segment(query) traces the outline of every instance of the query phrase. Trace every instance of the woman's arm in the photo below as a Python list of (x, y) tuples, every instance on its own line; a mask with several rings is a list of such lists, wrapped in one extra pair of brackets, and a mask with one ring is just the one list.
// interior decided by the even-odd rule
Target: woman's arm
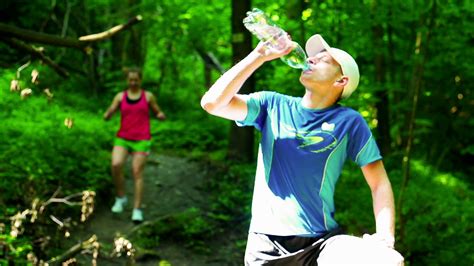
[(106, 111), (103, 116), (105, 120), (109, 120), (113, 114), (117, 111), (120, 105), (121, 100), (123, 96), (123, 92), (119, 92), (114, 98), (110, 106)]

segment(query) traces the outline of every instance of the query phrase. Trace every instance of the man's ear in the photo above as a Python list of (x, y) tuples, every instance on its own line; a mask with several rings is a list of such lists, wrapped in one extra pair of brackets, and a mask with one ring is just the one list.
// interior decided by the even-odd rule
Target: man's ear
[(343, 87), (347, 85), (348, 83), (349, 78), (346, 76), (342, 76), (340, 79), (336, 80), (337, 85), (339, 86), (343, 86)]

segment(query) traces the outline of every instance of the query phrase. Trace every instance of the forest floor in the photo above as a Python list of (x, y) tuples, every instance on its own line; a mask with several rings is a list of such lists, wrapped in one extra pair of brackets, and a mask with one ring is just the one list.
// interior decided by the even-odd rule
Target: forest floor
[[(198, 208), (207, 202), (207, 193), (205, 189), (206, 170), (197, 163), (184, 158), (165, 155), (151, 154), (144, 171), (144, 189), (143, 206), (145, 221), (151, 221), (181, 212), (192, 207)], [(216, 239), (207, 244), (211, 252), (203, 254), (180, 242), (168, 240), (160, 241), (153, 249), (154, 255), (141, 258), (137, 253), (136, 265), (196, 266), (207, 265), (241, 265), (243, 261), (243, 253), (235, 246), (235, 241), (246, 237), (235, 231), (226, 230), (220, 239)], [(127, 207), (123, 213), (119, 215), (111, 213), (110, 209), (113, 199), (102, 202), (96, 202), (96, 209), (91, 219), (72, 241), (84, 240), (95, 234), (101, 244), (111, 250), (113, 246), (115, 235), (129, 235), (135, 231), (137, 226), (131, 220), (131, 216), (133, 197), (133, 181), (130, 175), (130, 159), (126, 167), (126, 191), (129, 201)], [(127, 259), (123, 255), (119, 258), (101, 255), (96, 264), (100, 266), (117, 265), (127, 265)], [(89, 265), (93, 256), (89, 254), (77, 256), (79, 264)]]

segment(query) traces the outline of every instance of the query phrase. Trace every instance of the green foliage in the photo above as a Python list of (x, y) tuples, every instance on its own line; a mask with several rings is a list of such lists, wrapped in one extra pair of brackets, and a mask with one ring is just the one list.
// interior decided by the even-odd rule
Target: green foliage
[[(231, 68), (231, 6), (228, 1), (156, 1), (150, 0), (115, 2), (107, 0), (67, 1), (31, 1), (20, 5), (11, 0), (0, 3), (1, 21), (22, 28), (58, 35), (63, 32), (72, 38), (105, 30), (139, 13), (144, 21), (110, 39), (93, 45), (91, 56), (73, 49), (60, 48), (44, 45), (44, 54), (69, 71), (71, 76), (67, 81), (60, 78), (47, 66), (34, 62), (20, 74), (21, 88), (33, 88), (33, 95), (23, 101), (18, 94), (8, 92), (9, 81), (15, 77), (14, 71), (32, 57), (0, 43), (0, 60), (4, 69), (0, 74), (0, 192), (0, 205), (6, 205), (6, 214), (10, 215), (23, 206), (28, 205), (34, 197), (49, 195), (60, 185), (65, 193), (88, 188), (106, 192), (110, 186), (109, 167), (109, 152), (112, 138), (118, 126), (118, 116), (108, 123), (101, 121), (102, 114), (114, 95), (125, 88), (122, 68), (133, 62), (143, 62), (143, 86), (157, 96), (158, 102), (169, 118), (164, 122), (152, 122), (154, 148), (200, 159), (204, 158), (224, 162), (230, 122), (207, 115), (200, 109), (199, 100), (207, 88), (204, 61), (196, 50), (213, 53), (225, 69)], [(468, 1), (362, 1), (310, 1), (282, 0), (272, 1), (254, 0), (251, 6), (261, 8), (290, 33), (293, 39), (304, 46), (306, 38), (320, 32), (330, 44), (350, 52), (358, 62), (362, 76), (358, 90), (343, 104), (359, 110), (377, 135), (377, 127), (384, 123), (390, 127), (393, 153), (384, 163), (398, 167), (407, 137), (407, 120), (412, 109), (413, 81), (420, 76), (422, 85), (416, 115), (412, 177), (407, 188), (403, 210), (407, 219), (405, 237), (398, 245), (411, 264), (428, 265), (463, 264), (472, 262), (472, 216), (472, 159), (474, 155), (472, 103), (472, 52), (473, 5)], [(216, 172), (217, 179), (209, 184), (212, 200), (208, 210), (192, 209), (173, 219), (182, 239), (199, 244), (203, 235), (216, 233), (224, 223), (236, 223), (246, 229), (249, 213), (254, 166), (236, 165)], [(359, 171), (352, 165), (344, 170), (336, 196), (337, 218), (351, 233), (373, 232), (373, 217), (369, 190)], [(305, 92), (298, 80), (299, 72), (276, 60), (267, 63), (255, 73), (256, 90), (272, 90), (300, 97)], [(376, 107), (381, 92), (388, 93), (390, 121), (380, 121)], [(392, 170), (390, 174), (396, 195), (401, 183), (401, 172)], [(31, 83), (29, 74), (34, 66), (43, 75), (40, 84)], [(14, 243), (22, 253), (14, 256), (22, 257), (31, 245), (27, 241)], [(131, 58), (130, 49), (140, 47), (144, 58)], [(50, 104), (41, 91), (49, 87), (55, 95)], [(143, 245), (151, 247), (162, 239), (157, 235)], [(375, 69), (376, 58), (381, 54), (383, 71)], [(375, 40), (374, 30), (378, 26), (382, 31), (382, 40)], [(425, 56), (422, 72), (416, 72), (414, 67)], [(74, 126), (68, 129), (64, 124), (65, 118), (72, 118)], [(71, 9), (68, 26), (64, 21), (68, 5)], [(214, 70), (210, 74), (211, 83), (221, 74)], [(160, 231), (154, 229), (142, 234), (150, 237)], [(375, 82), (381, 73), (385, 82)], [(142, 38), (137, 41), (133, 37), (141, 34)]]
[(209, 247), (205, 244), (205, 239), (211, 239), (218, 233), (211, 230), (218, 228), (214, 221), (208, 219), (203, 211), (193, 207), (181, 212), (162, 219), (140, 229), (137, 234), (133, 236), (133, 241), (140, 246), (150, 248), (161, 245), (163, 241), (171, 241), (183, 243), (184, 246), (191, 248), (202, 253), (209, 253), (210, 251)]
[[(18, 264), (20, 265), (24, 263), (28, 253), (33, 250), (32, 245), (31, 239), (25, 238), (20, 238), (20, 239), (13, 237), (8, 234), (3, 234), (5, 233), (0, 232), (0, 246), (5, 250), (1, 250), (7, 254), (1, 254), (4, 256), (0, 256), (0, 265), (9, 265), (8, 263)], [(15, 247), (12, 251), (11, 247)]]
[(474, 219), (474, 194), (467, 184), (454, 174), (438, 172), (421, 161), (416, 161), (412, 164), (413, 170), (413, 175), (417, 177), (410, 186), (405, 197), (406, 201), (403, 206), (402, 211), (407, 219), (406, 226), (405, 238), (401, 246), (407, 256), (418, 265), (463, 265), (474, 261), (474, 249), (470, 243), (474, 243), (474, 227), (472, 223)]
[[(474, 194), (460, 176), (436, 171), (432, 167), (425, 165), (423, 161), (414, 161), (412, 165), (414, 177), (405, 196), (402, 210), (406, 220), (406, 226), (403, 233), (398, 231), (397, 236), (403, 235), (404, 239), (397, 239), (396, 247), (411, 265), (463, 265), (467, 262), (474, 261), (472, 244), (474, 240), (472, 220), (474, 219)], [(370, 190), (365, 182), (361, 172), (354, 164), (344, 170), (337, 187), (336, 194), (336, 219), (350, 234), (359, 235), (366, 233), (374, 233), (375, 227)], [(389, 173), (396, 197), (400, 181), (400, 170), (394, 170)]]
[[(101, 116), (63, 106), (55, 101), (50, 102), (42, 95), (40, 91), (34, 90), (32, 95), (24, 100), (16, 93), (6, 93), (2, 90), (0, 105), (3, 111), (1, 115), (2, 123), (0, 130), (0, 138), (4, 140), (1, 144), (0, 166), (2, 179), (0, 186), (4, 188), (3, 199), (7, 201), (14, 199), (18, 202), (28, 203), (34, 198), (47, 193), (51, 194), (58, 187), (62, 187), (65, 193), (89, 189), (103, 189), (109, 181), (108, 164), (111, 137), (113, 133), (107, 130), (103, 130), (104, 126)], [(74, 122), (71, 128), (65, 125), (66, 119), (70, 119)], [(2, 87), (7, 87), (7, 79), (2, 79)]]
[(187, 156), (198, 157), (202, 156), (206, 153), (217, 150), (225, 149), (227, 131), (225, 129), (229, 127), (229, 122), (207, 115), (200, 109), (197, 111), (187, 112), (184, 117), (184, 114), (176, 115), (172, 115), (165, 121), (161, 122), (153, 122), (152, 127), (152, 138), (157, 149), (162, 150), (174, 151)]
[(336, 188), (335, 200), (336, 208), (335, 217), (338, 222), (349, 234), (358, 235), (365, 233), (371, 233), (375, 231), (374, 219), (370, 190), (365, 181), (362, 173), (355, 164), (347, 164), (342, 173)]
[(215, 171), (216, 177), (209, 182), (209, 190), (213, 191), (211, 205), (210, 204), (211, 216), (215, 219), (225, 222), (237, 221), (242, 222), (247, 222), (250, 217), (250, 209), (251, 197), (253, 189), (253, 183), (255, 172), (255, 164), (233, 164), (224, 172)]
[[(3, 111), (0, 115), (2, 122), (0, 129), (1, 148), (0, 161), (0, 170), (1, 212), (0, 222), (10, 223), (9, 217), (30, 207), (35, 199), (46, 199), (52, 196), (53, 192), (61, 188), (57, 196), (74, 194), (86, 190), (91, 190), (108, 193), (110, 181), (109, 167), (111, 139), (114, 133), (106, 128), (101, 115), (89, 112), (92, 108), (90, 101), (85, 100), (83, 95), (73, 95), (54, 90), (52, 100), (42, 93), (42, 85), (33, 84), (21, 76), (19, 78), (23, 88), (29, 86), (33, 91), (31, 95), (23, 99), (18, 92), (11, 92), (0, 90), (0, 107)], [(66, 206), (55, 206), (52, 210), (39, 214), (48, 217), (33, 225), (28, 217), (23, 223), (24, 230), (19, 237), (11, 237), (9, 225), (5, 231), (0, 231), (0, 245), (7, 245), (6, 260), (11, 263), (26, 264), (26, 255), (32, 251), (43, 260), (61, 252), (59, 239), (63, 238), (64, 232), (54, 229), (57, 225), (50, 220), (49, 214), (59, 217), (77, 217), (72, 220), (79, 220), (80, 214)], [(3, 71), (0, 75), (0, 87), (7, 88), (13, 75)], [(45, 246), (37, 239), (45, 239), (45, 235), (52, 238)], [(82, 110), (76, 105), (67, 106), (68, 102), (82, 105), (90, 110)], [(39, 68), (41, 74), (48, 78), (48, 72)], [(45, 77), (43, 84), (52, 82)], [(71, 120), (71, 124), (65, 123)]]

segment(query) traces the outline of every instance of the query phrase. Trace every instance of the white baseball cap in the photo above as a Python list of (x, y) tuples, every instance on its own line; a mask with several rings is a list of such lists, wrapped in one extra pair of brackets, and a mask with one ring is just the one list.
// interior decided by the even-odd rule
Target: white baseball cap
[(321, 35), (316, 34), (311, 37), (307, 40), (305, 48), (308, 56), (311, 57), (324, 50), (326, 50), (334, 59), (340, 65), (342, 70), (342, 74), (348, 77), (348, 84), (344, 87), (343, 92), (341, 98), (343, 99), (348, 98), (357, 87), (358, 85), (360, 76), (358, 66), (356, 62), (351, 55), (344, 51), (337, 48), (333, 48), (328, 45)]

